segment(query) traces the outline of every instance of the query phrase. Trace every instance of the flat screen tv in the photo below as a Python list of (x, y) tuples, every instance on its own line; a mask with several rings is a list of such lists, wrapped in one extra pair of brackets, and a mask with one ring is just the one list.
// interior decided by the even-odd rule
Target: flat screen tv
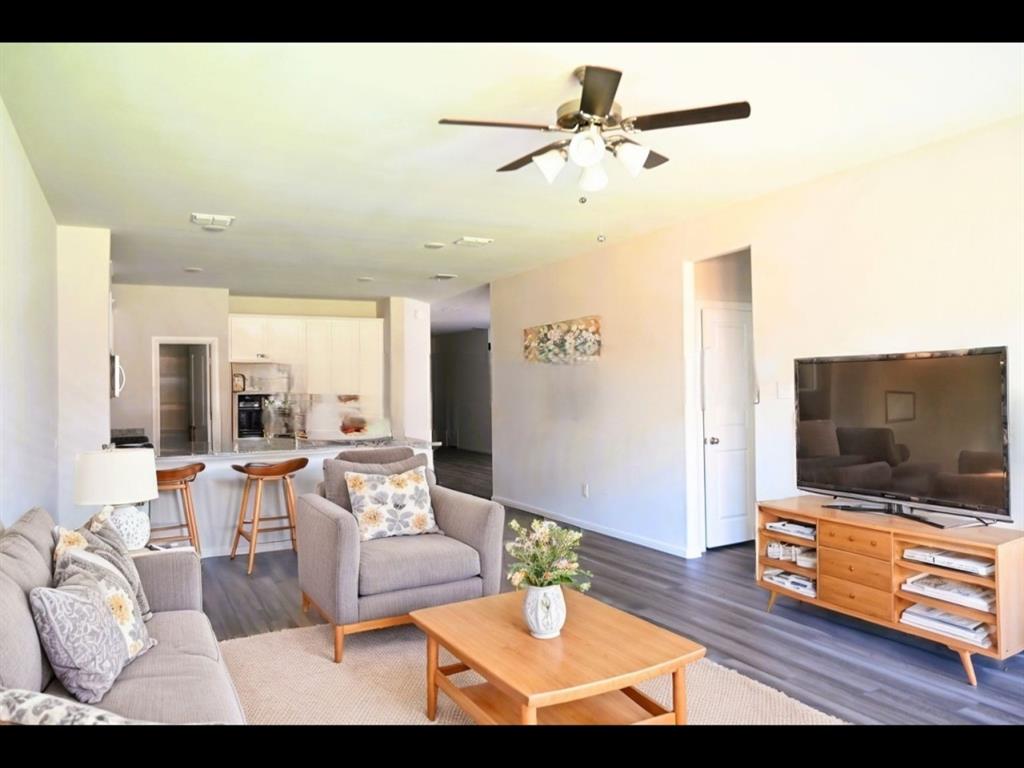
[(946, 528), (951, 520), (933, 512), (976, 518), (981, 521), (1010, 521), (1006, 346), (951, 351), (847, 357), (795, 359), (797, 486), (812, 492), (881, 503), (885, 511), (908, 515)]

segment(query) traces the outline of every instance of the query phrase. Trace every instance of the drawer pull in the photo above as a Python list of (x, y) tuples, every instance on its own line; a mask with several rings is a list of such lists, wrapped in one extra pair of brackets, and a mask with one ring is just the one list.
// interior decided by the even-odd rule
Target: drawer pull
[(871, 540), (869, 544), (873, 547), (877, 546), (877, 542), (875, 540)]
[(854, 571), (854, 567), (853, 565), (849, 565), (848, 568), (849, 571), (852, 572)]
[(851, 535), (847, 537), (850, 542), (854, 542), (855, 541), (855, 537), (853, 535)]
[(830, 530), (829, 532), (829, 536), (831, 537), (835, 537), (835, 532)]
[(851, 600), (855, 599), (855, 594), (851, 592), (851, 593), (848, 594), (849, 599), (851, 599)]

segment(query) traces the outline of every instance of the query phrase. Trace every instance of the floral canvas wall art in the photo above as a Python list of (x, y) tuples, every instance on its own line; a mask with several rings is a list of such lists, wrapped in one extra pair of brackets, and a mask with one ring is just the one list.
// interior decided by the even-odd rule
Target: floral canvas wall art
[(524, 329), (524, 356), (527, 361), (549, 363), (573, 363), (594, 360), (600, 356), (601, 343), (600, 316), (588, 316)]

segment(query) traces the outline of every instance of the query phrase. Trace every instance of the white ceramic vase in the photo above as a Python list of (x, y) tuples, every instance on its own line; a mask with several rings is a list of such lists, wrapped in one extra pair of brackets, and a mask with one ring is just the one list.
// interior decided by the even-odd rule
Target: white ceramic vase
[(526, 593), (523, 603), (523, 614), (531, 635), (542, 640), (558, 637), (566, 619), (566, 608), (561, 584), (541, 587), (527, 586)]

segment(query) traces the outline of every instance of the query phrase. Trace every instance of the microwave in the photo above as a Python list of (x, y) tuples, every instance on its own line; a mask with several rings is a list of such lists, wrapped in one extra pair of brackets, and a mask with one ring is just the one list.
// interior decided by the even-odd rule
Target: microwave
[(124, 369), (120, 362), (119, 355), (110, 354), (110, 398), (116, 398), (120, 396), (126, 384), (126, 377)]

